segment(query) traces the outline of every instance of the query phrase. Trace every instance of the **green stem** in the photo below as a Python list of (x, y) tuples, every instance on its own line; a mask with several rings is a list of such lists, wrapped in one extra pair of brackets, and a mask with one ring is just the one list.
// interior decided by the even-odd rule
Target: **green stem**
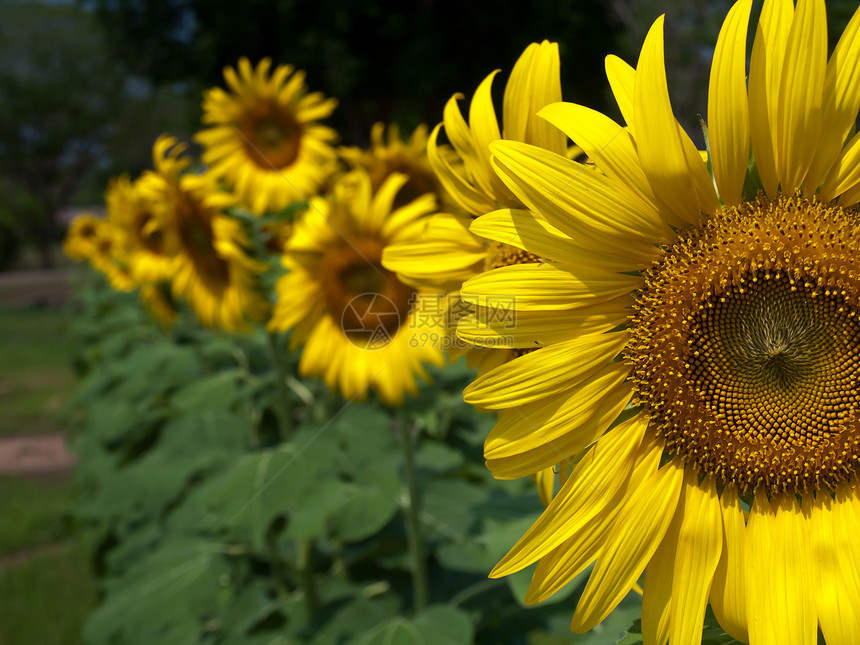
[(415, 445), (412, 426), (402, 412), (399, 418), (399, 427), (401, 435), (407, 488), (407, 498), (404, 510), (409, 548), (411, 557), (411, 568), (415, 611), (419, 612), (427, 606), (427, 580), (423, 538), (420, 525), (419, 513), (420, 513), (416, 482), (414, 457)]
[(302, 588), (304, 593), (306, 615), (308, 620), (312, 620), (318, 609), (318, 602), (315, 585), (312, 563), (313, 539), (300, 539), (298, 542), (298, 567), (300, 571)]
[(278, 347), (276, 334), (268, 332), (267, 335), (271, 358), (275, 371), (275, 377), (278, 400), (277, 406), (280, 423), (280, 437), (281, 441), (289, 440), (292, 429), (291, 411), (287, 385), (287, 379), (288, 375), (286, 367)]
[(500, 586), (506, 584), (505, 580), (501, 579), (490, 579), (486, 580), (482, 580), (474, 584), (460, 592), (450, 599), (449, 604), (455, 607), (464, 603), (474, 597), (486, 591)]
[(349, 581), (349, 573), (347, 561), (344, 552), (344, 545), (342, 541), (338, 540), (333, 540), (332, 543), (334, 550), (332, 566), (332, 571), (335, 576), (341, 580)]

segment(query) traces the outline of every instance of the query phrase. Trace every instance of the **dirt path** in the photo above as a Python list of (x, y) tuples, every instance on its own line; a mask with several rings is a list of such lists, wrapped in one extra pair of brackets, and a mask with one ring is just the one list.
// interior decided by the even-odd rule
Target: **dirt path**
[(50, 270), (38, 270), (14, 271), (0, 274), (0, 303), (12, 306), (49, 305), (62, 304), (68, 300), (71, 283), (74, 279), (74, 271), (68, 267)]
[(67, 449), (65, 437), (62, 433), (53, 434), (0, 437), (0, 475), (27, 476), (42, 476), (56, 474), (69, 474), (76, 462), (76, 456)]

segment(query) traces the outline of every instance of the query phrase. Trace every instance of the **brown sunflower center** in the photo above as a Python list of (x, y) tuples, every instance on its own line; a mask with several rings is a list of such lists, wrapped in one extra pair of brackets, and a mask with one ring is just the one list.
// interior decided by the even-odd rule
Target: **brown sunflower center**
[(183, 191), (177, 210), (177, 229), (182, 248), (191, 260), (198, 275), (206, 282), (215, 287), (222, 287), (230, 282), (228, 264), (217, 252), (214, 242), (214, 232), (212, 226), (213, 212), (195, 197)]
[(439, 183), (434, 173), (429, 167), (425, 167), (408, 158), (398, 155), (387, 159), (378, 164), (377, 168), (371, 173), (371, 177), (374, 189), (380, 187), (391, 174), (398, 173), (406, 174), (408, 179), (398, 192), (393, 203), (393, 208), (400, 208), (427, 193), (432, 193), (441, 201), (442, 193)]
[(860, 471), (860, 319), (860, 248), (857, 225), (849, 212), (797, 197), (753, 202), (736, 209), (726, 209), (703, 226), (682, 237), (645, 276), (645, 286), (637, 299), (631, 329), (633, 340), (625, 354), (640, 401), (652, 417), (669, 450), (706, 472), (750, 492), (763, 485), (772, 492), (805, 492), (833, 487)]
[(163, 233), (152, 213), (145, 211), (140, 211), (136, 213), (135, 226), (137, 237), (141, 246), (153, 254), (160, 255), (164, 254), (164, 250)]
[(95, 238), (97, 231), (97, 227), (93, 222), (87, 221), (82, 224), (79, 229), (79, 234), (81, 238), (89, 240)]
[(484, 271), (489, 271), (500, 267), (540, 262), (540, 257), (514, 246), (493, 241), (487, 246), (487, 253), (484, 264)]
[(323, 256), (321, 266), (321, 279), (328, 311), (347, 337), (355, 344), (368, 349), (374, 349), (387, 345), (408, 318), (415, 296), (415, 290), (399, 281), (395, 274), (382, 267), (381, 260), (384, 245), (380, 240), (369, 238), (361, 238), (331, 246)]
[(293, 115), (280, 106), (274, 104), (263, 106), (254, 113), (250, 114), (240, 128), (248, 156), (257, 166), (267, 169), (281, 169), (292, 165), (298, 156), (302, 133), (302, 128)]

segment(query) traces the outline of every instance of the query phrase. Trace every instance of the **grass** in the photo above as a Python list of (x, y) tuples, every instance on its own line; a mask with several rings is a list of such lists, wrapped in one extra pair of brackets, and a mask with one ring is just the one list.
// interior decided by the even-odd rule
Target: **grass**
[(65, 539), (69, 531), (67, 514), (72, 506), (71, 486), (68, 482), (10, 477), (0, 477), (0, 516), (3, 520), (0, 524), (0, 554), (6, 554)]
[(25, 561), (4, 564), (0, 558), (0, 645), (38, 644), (43, 645), (78, 645), (84, 642), (81, 635), (83, 622), (96, 603), (96, 585), (89, 567), (89, 549), (84, 540), (79, 536)]
[(0, 419), (0, 435), (58, 432), (63, 430), (61, 415), (64, 404), (74, 389), (74, 378), (70, 366), (71, 359), (66, 329), (69, 316), (63, 308), (32, 308), (17, 310), (0, 307)]
[[(73, 502), (71, 483), (64, 478), (34, 479), (0, 476), (0, 579), (0, 645), (82, 645), (81, 628), (86, 617), (96, 604), (96, 582), (89, 565), (89, 549), (81, 532), (76, 530), (69, 518)], [(63, 408), (76, 383), (70, 366), (70, 344), (66, 332), (69, 317), (64, 309), (39, 307), (16, 309), (0, 304), (0, 436), (64, 431)]]
[(83, 622), (96, 603), (96, 583), (89, 564), (89, 548), (80, 531), (75, 531), (68, 518), (72, 503), (71, 483), (63, 480), (32, 480), (10, 477), (0, 478), (0, 534), (0, 645), (34, 644), (45, 645), (76, 645), (83, 642), (80, 635)]

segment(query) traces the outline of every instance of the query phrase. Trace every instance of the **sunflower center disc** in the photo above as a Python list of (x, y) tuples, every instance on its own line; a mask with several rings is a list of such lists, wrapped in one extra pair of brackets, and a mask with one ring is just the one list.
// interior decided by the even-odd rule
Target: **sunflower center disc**
[(259, 167), (267, 169), (289, 167), (298, 157), (302, 133), (301, 127), (290, 114), (275, 105), (265, 105), (247, 118), (240, 128), (249, 158)]
[(183, 249), (188, 255), (196, 268), (198, 275), (214, 289), (222, 288), (230, 282), (229, 265), (218, 253), (214, 245), (214, 235), (212, 227), (212, 221), (213, 213), (195, 197), (183, 192), (177, 209), (178, 233)]
[(375, 349), (388, 344), (409, 316), (415, 294), (414, 290), (398, 280), (395, 274), (384, 268), (381, 264), (383, 245), (380, 241), (370, 238), (353, 240), (333, 245), (323, 257), (321, 282), (325, 287), (325, 298), (330, 315), (353, 343), (368, 349)]
[(645, 286), (637, 299), (631, 329), (633, 339), (626, 353), (639, 401), (646, 407), (669, 450), (725, 483), (732, 482), (748, 493), (763, 485), (771, 492), (805, 492), (833, 487), (860, 471), (860, 319), (860, 257), (857, 226), (848, 212), (797, 197), (755, 202), (724, 210), (701, 227), (685, 235), (645, 274)]

